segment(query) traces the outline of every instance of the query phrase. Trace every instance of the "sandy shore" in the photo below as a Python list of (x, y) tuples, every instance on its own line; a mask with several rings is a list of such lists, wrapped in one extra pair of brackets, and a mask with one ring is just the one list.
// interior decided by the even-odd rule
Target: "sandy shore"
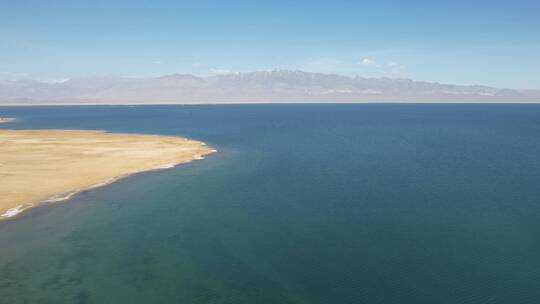
[(14, 118), (0, 117), (0, 123), (7, 123), (14, 122), (17, 120)]
[(12, 130), (0, 130), (0, 219), (10, 218), (29, 208), (34, 207), (44, 202), (61, 201), (80, 191), (104, 185), (134, 173), (151, 170), (169, 168), (178, 164), (193, 161), (215, 151), (203, 143), (178, 137), (128, 134), (113, 134), (96, 131), (27, 130), (20, 131)]

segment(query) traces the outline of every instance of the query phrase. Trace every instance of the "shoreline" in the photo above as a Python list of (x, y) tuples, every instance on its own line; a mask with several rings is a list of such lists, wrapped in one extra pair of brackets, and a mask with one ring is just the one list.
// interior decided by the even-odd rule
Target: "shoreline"
[(540, 104), (540, 98), (532, 98), (523, 100), (495, 100), (491, 99), (485, 100), (454, 100), (450, 99), (446, 100), (418, 99), (416, 100), (408, 99), (375, 100), (355, 101), (348, 100), (334, 101), (302, 100), (284, 101), (280, 100), (272, 101), (265, 100), (261, 101), (231, 101), (216, 101), (208, 102), (204, 101), (190, 102), (138, 102), (134, 101), (124, 102), (91, 102), (41, 103), (37, 102), (33, 103), (12, 103), (8, 102), (4, 103), (0, 102), (0, 107), (58, 107), (97, 106), (186, 106), (239, 105), (329, 105), (338, 105), (343, 104), (347, 105), (362, 104), (404, 104), (402, 105), (415, 104), (451, 105), (454, 104), (465, 105), (469, 104), (473, 105), (478, 104), (515, 105), (536, 105)]
[[(0, 205), (0, 222), (15, 219), (27, 210), (50, 204), (66, 201), (81, 193), (97, 188), (109, 185), (115, 182), (133, 175), (145, 172), (158, 171), (173, 168), (181, 164), (184, 164), (203, 159), (205, 155), (216, 153), (216, 149), (209, 147), (203, 142), (191, 140), (182, 137), (153, 135), (107, 133), (102, 131), (55, 130), (26, 130), (22, 131), (10, 130), (0, 130), (0, 142), (4, 133), (11, 134), (8, 132), (44, 133), (59, 136), (86, 135), (104, 137), (109, 141), (115, 137), (128, 138), (131, 146), (134, 140), (140, 139), (143, 145), (148, 145), (149, 139), (151, 143), (160, 142), (165, 142), (169, 146), (159, 147), (155, 148), (164, 150), (176, 157), (171, 160), (171, 155), (166, 155), (169, 160), (165, 159), (162, 162), (151, 159), (154, 165), (148, 165), (136, 163), (138, 169), (124, 169), (124, 173), (115, 174), (111, 177), (105, 177), (102, 172), (99, 172), (103, 178), (96, 179), (89, 185), (79, 182), (81, 186), (70, 189), (65, 187), (69, 186), (61, 185), (68, 191), (51, 192), (47, 195), (33, 199), (23, 200), (19, 198), (14, 200), (20, 201), (6, 208), (6, 201), (4, 198), (4, 206)], [(131, 157), (138, 152), (146, 153), (153, 152), (151, 147), (144, 147), (135, 151), (127, 149), (120, 151)], [(107, 142), (106, 148), (113, 149), (109, 154), (118, 153), (119, 147), (112, 147), (115, 143)], [(72, 172), (77, 169), (68, 170), (70, 169), (62, 166), (63, 171)], [(30, 187), (34, 185), (27, 180), (21, 180)], [(147, 161), (150, 156), (142, 155), (146, 158), (141, 158), (141, 162)], [(160, 155), (168, 154), (159, 150), (155, 154)], [(52, 176), (56, 178), (71, 178), (68, 176)], [(81, 162), (80, 156), (76, 155), (75, 161)], [(0, 176), (2, 173), (2, 164), (0, 161)], [(53, 166), (54, 173), (60, 169)], [(181, 150), (183, 154), (179, 155), (177, 150)], [(108, 153), (102, 153), (106, 158)], [(89, 164), (95, 166), (95, 161)], [(117, 156), (113, 161), (118, 162)], [(9, 170), (3, 174), (10, 174)], [(171, 141), (177, 145), (172, 146)], [(40, 159), (39, 162), (47, 162)], [(2, 151), (0, 146), (0, 157)], [(9, 195), (8, 190), (5, 195)], [(26, 175), (30, 176), (31, 172)]]
[(5, 117), (0, 117), (0, 123), (9, 123), (16, 122), (16, 119), (15, 118)]
[[(111, 178), (105, 181), (86, 187), (67, 192), (55, 194), (53, 195), (37, 201), (19, 205), (4, 211), (4, 213), (0, 215), (0, 222), (14, 219), (21, 215), (25, 211), (31, 209), (38, 208), (45, 205), (63, 202), (71, 199), (81, 193), (109, 185), (128, 177), (141, 173), (165, 170), (174, 168), (182, 164), (186, 164), (198, 160), (204, 160), (206, 157), (198, 155), (191, 160), (175, 163), (168, 164), (151, 169), (145, 170)], [(213, 149), (209, 154), (216, 153), (217, 149)]]

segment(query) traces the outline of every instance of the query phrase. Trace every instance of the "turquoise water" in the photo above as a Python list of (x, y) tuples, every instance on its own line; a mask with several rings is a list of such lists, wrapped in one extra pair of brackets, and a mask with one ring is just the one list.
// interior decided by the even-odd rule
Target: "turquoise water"
[(540, 303), (540, 105), (365, 105), (244, 105), (216, 106), (66, 107), (0, 107), (0, 116), (17, 117), (19, 121), (1, 128), (101, 129), (106, 131), (180, 135), (204, 141), (221, 151), (204, 160), (163, 171), (139, 174), (113, 184), (81, 194), (66, 203), (34, 209), (14, 221), (0, 223), (0, 303), (417, 303)]

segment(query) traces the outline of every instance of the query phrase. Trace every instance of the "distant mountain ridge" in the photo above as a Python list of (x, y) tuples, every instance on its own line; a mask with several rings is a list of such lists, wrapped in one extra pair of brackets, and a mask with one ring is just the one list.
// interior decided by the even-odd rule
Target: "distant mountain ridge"
[(0, 104), (83, 104), (90, 103), (117, 104), (200, 103), (252, 103), (275, 102), (540, 102), (540, 91), (504, 89), (476, 85), (466, 86), (416, 81), (407, 79), (350, 77), (340, 75), (284, 70), (235, 73), (203, 77), (186, 74), (175, 74), (158, 77), (133, 78), (127, 77), (103, 76), (73, 78), (62, 82), (49, 83), (32, 80), (20, 80), (14, 81), (0, 80)]

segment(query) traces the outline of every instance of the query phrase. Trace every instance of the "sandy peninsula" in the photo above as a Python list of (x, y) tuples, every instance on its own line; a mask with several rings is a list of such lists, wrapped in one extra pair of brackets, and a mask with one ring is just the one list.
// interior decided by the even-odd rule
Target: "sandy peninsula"
[(7, 123), (14, 122), (17, 120), (14, 118), (0, 117), (0, 123)]
[(34, 207), (42, 203), (63, 200), (80, 191), (106, 184), (125, 176), (139, 172), (169, 167), (201, 158), (205, 155), (216, 151), (209, 147), (200, 142), (179, 137), (129, 134), (114, 134), (97, 131), (28, 130), (0, 130), (0, 219), (10, 218), (29, 208)]

